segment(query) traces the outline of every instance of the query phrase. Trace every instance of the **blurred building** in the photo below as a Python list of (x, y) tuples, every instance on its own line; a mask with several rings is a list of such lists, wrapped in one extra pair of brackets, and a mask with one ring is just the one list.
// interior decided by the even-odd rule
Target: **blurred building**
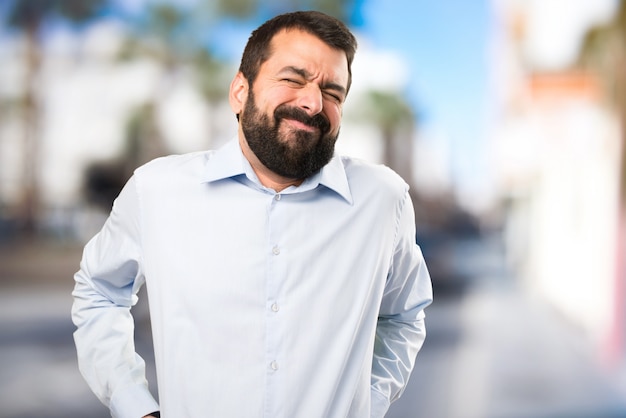
[[(623, 208), (620, 198), (621, 143), (622, 133), (618, 115), (607, 104), (595, 75), (576, 69), (571, 57), (558, 63), (542, 61), (541, 55), (548, 56), (550, 51), (542, 51), (559, 33), (541, 30), (540, 17), (557, 27), (572, 14), (573, 3), (543, 2), (552, 4), (551, 19), (540, 12), (540, 2), (498, 1), (497, 5), (500, 35), (494, 49), (498, 99), (497, 116), (493, 137), (494, 161), (498, 174), (499, 191), (507, 210), (507, 245), (509, 260), (519, 274), (520, 285), (531, 294), (547, 300), (597, 347), (598, 359), (614, 368), (625, 365), (624, 294), (625, 280), (621, 257), (621, 216)], [(593, 19), (586, 16), (586, 26), (578, 21), (578, 33), (572, 31), (568, 36), (581, 38)]]
[[(131, 130), (132, 122), (145, 106), (156, 103), (157, 112), (180, 102), (187, 112), (185, 129), (177, 131), (183, 134), (198, 126), (203, 127), (202, 101), (189, 86), (189, 78), (179, 77), (168, 80), (173, 87), (168, 97), (158, 97), (165, 70), (153, 60), (143, 58), (122, 62), (117, 56), (127, 34), (120, 24), (105, 21), (90, 26), (80, 34), (64, 28), (49, 32), (40, 45), (40, 65), (34, 79), (38, 112), (34, 134), (35, 148), (25, 146), (23, 139), (23, 115), (18, 106), (5, 113), (0, 125), (0, 201), (5, 222), (14, 222), (21, 217), (23, 193), (27, 185), (23, 175), (26, 165), (32, 165), (37, 181), (37, 228), (41, 232), (67, 236), (84, 233), (80, 240), (92, 234), (101, 224), (100, 208), (108, 211), (111, 202), (91, 201), (89, 186), (118, 190), (129, 175), (131, 167), (123, 167), (123, 161), (131, 158), (130, 164), (169, 152), (184, 150), (208, 139), (199, 135), (185, 137), (186, 141), (175, 142), (180, 138), (169, 138), (172, 142), (155, 145), (156, 139), (136, 151), (137, 136), (148, 135), (148, 128)], [(27, 52), (22, 35), (6, 35), (2, 38), (0, 79), (6, 88), (1, 92), (3, 101), (12, 100), (18, 104), (26, 83), (25, 56)], [(86, 178), (88, 173), (94, 173), (94, 180)]]

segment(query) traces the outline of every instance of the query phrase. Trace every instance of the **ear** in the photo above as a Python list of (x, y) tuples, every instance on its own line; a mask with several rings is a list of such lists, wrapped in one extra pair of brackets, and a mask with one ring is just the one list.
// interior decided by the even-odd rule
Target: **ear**
[(248, 82), (241, 72), (238, 72), (233, 79), (230, 86), (229, 95), (229, 102), (232, 110), (235, 114), (239, 114), (244, 107), (248, 94)]

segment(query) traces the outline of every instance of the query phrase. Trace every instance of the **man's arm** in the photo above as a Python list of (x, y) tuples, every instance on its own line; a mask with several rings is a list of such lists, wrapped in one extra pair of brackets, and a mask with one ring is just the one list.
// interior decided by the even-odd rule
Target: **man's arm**
[(374, 351), (372, 374), (372, 418), (382, 418), (392, 402), (399, 398), (405, 387), (415, 362), (415, 358), (425, 339), (424, 308), (432, 302), (432, 284), (420, 248), (416, 245), (414, 211), (410, 198), (407, 192), (400, 214), (398, 234), (391, 267), (387, 280), (379, 314)]
[(72, 309), (72, 319), (77, 328), (74, 334), (80, 371), (95, 394), (110, 410), (113, 417), (132, 418), (142, 417), (160, 408), (148, 390), (143, 359), (135, 352), (134, 339), (134, 322), (129, 308), (136, 303), (136, 295), (143, 282), (140, 246), (139, 205), (133, 177), (127, 184), (115, 202), (110, 216), (101, 230), (85, 247), (79, 271), (75, 275), (74, 301)]

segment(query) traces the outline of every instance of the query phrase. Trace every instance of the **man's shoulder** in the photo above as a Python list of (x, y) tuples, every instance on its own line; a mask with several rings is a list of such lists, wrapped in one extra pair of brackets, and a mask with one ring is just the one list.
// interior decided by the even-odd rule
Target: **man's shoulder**
[(191, 176), (200, 176), (205, 165), (214, 151), (198, 151), (182, 154), (174, 154), (156, 158), (141, 166), (135, 170), (135, 176), (144, 181), (149, 180), (168, 181)]
[(408, 190), (408, 184), (403, 178), (392, 169), (384, 164), (374, 163), (363, 159), (346, 156), (342, 156), (341, 159), (351, 188), (358, 187), (372, 188), (376, 190), (382, 191), (386, 190), (403, 194)]

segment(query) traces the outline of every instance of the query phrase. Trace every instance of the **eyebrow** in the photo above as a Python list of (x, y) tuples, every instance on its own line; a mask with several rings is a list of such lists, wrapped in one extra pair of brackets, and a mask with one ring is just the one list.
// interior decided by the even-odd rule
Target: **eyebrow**
[[(291, 66), (286, 66), (281, 69), (279, 73), (288, 72), (294, 73), (304, 78), (304, 79), (309, 80), (311, 76), (309, 72), (304, 69)], [(346, 88), (345, 88), (339, 84), (331, 82), (327, 82), (321, 85), (322, 90), (334, 90), (344, 95), (346, 94)]]

